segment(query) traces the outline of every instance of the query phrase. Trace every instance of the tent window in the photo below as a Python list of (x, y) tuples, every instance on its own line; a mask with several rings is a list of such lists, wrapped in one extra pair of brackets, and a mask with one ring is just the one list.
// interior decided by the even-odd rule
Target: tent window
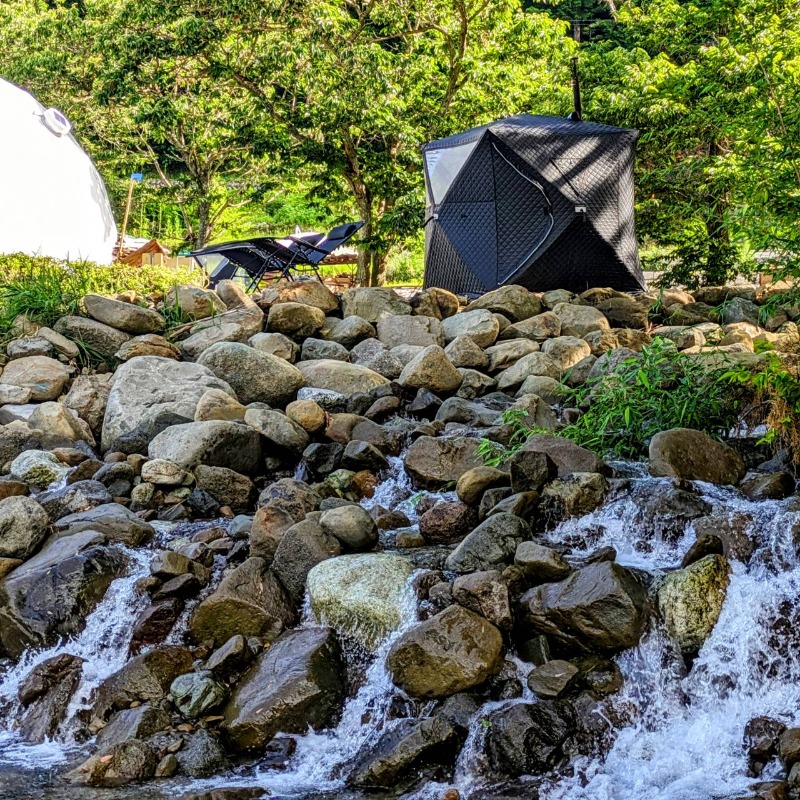
[(476, 140), (463, 145), (427, 151), (425, 155), (430, 199), (433, 204), (437, 204), (441, 202), (463, 166), (480, 140)]

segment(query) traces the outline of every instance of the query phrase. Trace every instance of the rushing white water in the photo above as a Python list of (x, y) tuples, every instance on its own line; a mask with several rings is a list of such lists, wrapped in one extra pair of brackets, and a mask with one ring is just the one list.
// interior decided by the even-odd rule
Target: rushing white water
[[(0, 675), (0, 761), (20, 766), (28, 766), (32, 763), (44, 767), (63, 762), (67, 759), (70, 748), (74, 746), (73, 730), (68, 721), (74, 722), (78, 711), (88, 706), (92, 693), (104, 679), (122, 667), (127, 661), (133, 621), (147, 599), (135, 591), (135, 582), (149, 574), (150, 552), (124, 548), (130, 565), (127, 574), (112, 581), (103, 599), (87, 618), (83, 631), (76, 636), (49, 648), (29, 651), (17, 662)], [(48, 742), (38, 745), (30, 745), (20, 741), (14, 729), (14, 721), (20, 709), (17, 697), (19, 686), (32, 668), (50, 658), (62, 654), (70, 654), (84, 659), (80, 683), (72, 699), (65, 717), (67, 721), (56, 742)]]

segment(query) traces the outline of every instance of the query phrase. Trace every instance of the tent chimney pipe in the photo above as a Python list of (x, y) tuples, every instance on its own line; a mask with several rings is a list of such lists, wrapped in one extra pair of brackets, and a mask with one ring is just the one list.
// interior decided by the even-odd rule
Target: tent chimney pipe
[(573, 111), (570, 115), (570, 120), (579, 121), (582, 119), (582, 112), (579, 77), (578, 72), (577, 55), (571, 58), (571, 74), (573, 97)]

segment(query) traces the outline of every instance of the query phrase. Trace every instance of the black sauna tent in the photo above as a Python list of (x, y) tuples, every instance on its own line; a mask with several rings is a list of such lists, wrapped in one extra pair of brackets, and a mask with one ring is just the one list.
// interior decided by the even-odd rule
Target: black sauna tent
[(507, 284), (520, 284), (535, 292), (561, 288), (578, 292), (594, 287), (611, 287), (621, 291), (639, 291), (645, 288), (635, 237), (633, 183), (634, 150), (639, 131), (549, 116), (518, 115), (432, 142), (422, 147), (427, 194), (425, 257), (425, 287), (436, 286), (473, 296)]

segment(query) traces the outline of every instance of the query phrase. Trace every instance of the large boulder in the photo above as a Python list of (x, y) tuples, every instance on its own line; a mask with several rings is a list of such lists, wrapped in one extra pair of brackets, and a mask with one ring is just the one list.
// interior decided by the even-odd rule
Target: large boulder
[(192, 613), (188, 627), (190, 635), (197, 642), (213, 641), (215, 646), (220, 646), (234, 635), (256, 636), (273, 640), (284, 630), (294, 624), (296, 617), (294, 606), (281, 585), (268, 568), (268, 562), (261, 558), (253, 557), (248, 559), (225, 576), (215, 591), (201, 602)]
[(154, 777), (158, 763), (155, 751), (147, 744), (137, 739), (130, 739), (98, 752), (66, 775), (67, 779), (73, 783), (96, 787), (119, 787), (135, 782), (145, 781)]
[(646, 623), (646, 590), (631, 571), (612, 562), (605, 561), (589, 565), (577, 571), (561, 582), (544, 584), (528, 591), (521, 597), (521, 622), (532, 633), (541, 633), (559, 640), (567, 646), (579, 650), (593, 650), (610, 654), (637, 645)]
[(485, 309), (491, 312), (501, 314), (513, 323), (516, 323), (540, 314), (542, 307), (540, 300), (528, 290), (521, 286), (511, 284), (488, 292), (472, 301), (467, 307), (467, 312), (477, 309)]
[(280, 333), (295, 339), (302, 339), (314, 335), (323, 325), (325, 318), (324, 311), (314, 306), (301, 303), (286, 302), (271, 306), (269, 311), (267, 325), (269, 331)]
[(345, 290), (342, 296), (342, 317), (356, 316), (374, 324), (384, 317), (389, 316), (410, 315), (412, 310), (410, 304), (403, 300), (393, 289), (381, 287), (364, 287)]
[(194, 324), (191, 329), (188, 337), (180, 342), (180, 347), (185, 357), (189, 359), (196, 359), (207, 349), (217, 343), (224, 342), (233, 342), (244, 343), (262, 331), (264, 316), (260, 308), (251, 301), (240, 307), (229, 310), (217, 317), (203, 320)]
[(27, 399), (14, 400), (13, 402), (39, 402), (57, 399), (63, 390), (69, 378), (69, 373), (66, 367), (61, 362), (46, 356), (29, 356), (11, 361), (5, 367), (0, 375), (0, 394), (3, 389), (23, 391)]
[(401, 386), (413, 389), (423, 388), (438, 394), (448, 394), (457, 390), (462, 382), (462, 376), (446, 355), (442, 347), (434, 344), (426, 347), (415, 356), (403, 369), (398, 379)]
[(468, 470), (482, 465), (482, 460), (477, 454), (478, 439), (462, 436), (439, 438), (428, 436), (421, 436), (409, 447), (404, 460), (405, 469), (417, 485), (424, 487), (437, 488), (449, 483), (455, 482)]
[(274, 305), (282, 303), (299, 303), (315, 307), (326, 313), (338, 310), (339, 304), (337, 296), (324, 284), (316, 280), (304, 280), (302, 281), (293, 281), (285, 285), (266, 289), (262, 294), (262, 300), (270, 302)]
[(591, 472), (598, 473), (607, 477), (611, 476), (611, 469), (604, 462), (588, 449), (580, 447), (569, 440), (558, 436), (547, 434), (534, 434), (523, 446), (519, 452), (524, 453), (538, 453), (546, 455), (555, 464), (558, 477), (565, 477), (574, 472)]
[(347, 397), (358, 392), (367, 393), (373, 389), (389, 382), (387, 378), (364, 366), (328, 359), (300, 362), (298, 366), (306, 385), (318, 389), (333, 390)]
[(499, 322), (490, 310), (482, 309), (477, 309), (472, 311), (462, 312), (447, 318), (442, 323), (445, 340), (449, 343), (461, 335), (469, 336), (479, 347), (484, 348), (491, 346), (495, 341), (499, 333)]
[(50, 452), (41, 450), (26, 450), (18, 455), (10, 464), (10, 471), (11, 475), (37, 488), (45, 488), (55, 482), (62, 480), (69, 472), (69, 468)]
[(402, 345), (416, 345), (426, 347), (433, 344), (441, 346), (444, 344), (444, 336), (441, 322), (436, 318), (425, 316), (404, 316), (386, 316), (378, 321), (377, 330), (379, 340), (389, 349)]
[(75, 634), (82, 629), (88, 615), (102, 598), (112, 580), (122, 573), (126, 562), (122, 551), (107, 545), (106, 536), (90, 530), (50, 540), (39, 553), (15, 569), (0, 582), (0, 642), (4, 651), (13, 658), (20, 656), (27, 648), (49, 646), (61, 638)]
[(370, 553), (340, 556), (323, 561), (312, 568), (307, 577), (307, 590), (312, 612), (321, 623), (330, 625), (343, 634), (357, 641), (371, 651), (393, 631), (398, 629), (412, 611), (409, 607), (409, 601), (413, 602), (413, 595), (409, 590), (409, 581), (413, 568), (408, 560), (400, 556), (382, 553)]
[(502, 662), (503, 650), (503, 639), (498, 629), (482, 617), (458, 605), (449, 607), (439, 614), (415, 626), (401, 635), (393, 644), (387, 656), (387, 667), (395, 684), (411, 696), (426, 699), (439, 699), (478, 686), (498, 671)]
[[(167, 413), (187, 421), (193, 420), (200, 399), (208, 389), (220, 389), (236, 400), (232, 387), (199, 364), (179, 362), (164, 358), (146, 356), (132, 359), (117, 369), (108, 399), (103, 423), (102, 438), (102, 448), (107, 451), (122, 437), (135, 432), (146, 432), (149, 421), (155, 420), (160, 414)], [(147, 447), (148, 439), (142, 443)]]
[(110, 503), (63, 516), (55, 522), (54, 526), (59, 535), (69, 535), (88, 530), (102, 533), (110, 541), (119, 542), (130, 547), (138, 547), (151, 540), (155, 532), (151, 525), (124, 506), (116, 503)]
[[(283, 359), (238, 342), (220, 342), (211, 346), (198, 357), (197, 363), (208, 368), (212, 373), (232, 387), (241, 403), (262, 402), (272, 406), (282, 406), (294, 399), (298, 389), (304, 384), (303, 376), (297, 368)], [(300, 306), (305, 309), (314, 310), (309, 306)]]
[(298, 457), (302, 454), (309, 442), (309, 436), (303, 428), (284, 413), (272, 409), (252, 408), (246, 411), (244, 419), (247, 425), (254, 429), (269, 443)]
[(499, 391), (515, 391), (531, 376), (549, 377), (559, 381), (563, 372), (560, 362), (543, 352), (534, 352), (522, 357), (511, 366), (499, 373), (497, 377)]
[(138, 305), (109, 298), (98, 295), (90, 294), (83, 297), (83, 303), (89, 315), (97, 321), (105, 324), (129, 334), (138, 335), (153, 333), (160, 330), (164, 327), (164, 319), (158, 312)]
[(716, 441), (703, 432), (685, 428), (676, 428), (658, 433), (652, 439), (649, 447), (650, 473), (655, 476), (676, 478), (686, 480), (699, 480), (721, 485), (737, 485), (745, 475), (744, 462), (739, 454), (727, 445)]
[(518, 338), (527, 339), (541, 343), (552, 337), (560, 336), (561, 332), (561, 319), (550, 310), (513, 324), (504, 329), (500, 336), (501, 340)]
[(112, 374), (102, 375), (80, 375), (76, 377), (63, 401), (64, 405), (73, 411), (88, 424), (91, 431), (98, 441), (100, 440), (105, 412), (112, 385)]
[(667, 574), (658, 592), (658, 605), (667, 630), (684, 655), (697, 653), (712, 631), (720, 615), (730, 580), (730, 569), (725, 558), (717, 554), (710, 554), (684, 568)]
[(213, 420), (201, 422), (192, 422), (170, 427), (158, 434), (148, 445), (149, 458), (171, 461), (186, 469), (190, 470), (201, 464), (228, 468), (243, 474), (255, 474), (261, 470), (261, 444), (258, 432), (249, 426), (238, 422)]
[(301, 628), (285, 634), (263, 653), (240, 682), (223, 712), (222, 728), (231, 745), (240, 751), (259, 751), (279, 732), (305, 734), (309, 727), (319, 730), (330, 724), (339, 710), (344, 694), (343, 664), (335, 632), (329, 628)]
[(76, 316), (66, 316), (59, 319), (53, 327), (56, 332), (78, 343), (91, 353), (106, 359), (113, 359), (118, 350), (130, 339), (130, 335), (111, 326), (88, 318)]
[(41, 543), (46, 535), (49, 522), (48, 515), (36, 500), (23, 496), (11, 496), (0, 501), (0, 557), (25, 560), (32, 555)]
[(226, 312), (227, 308), (225, 304), (216, 293), (210, 290), (188, 285), (181, 285), (172, 288), (165, 297), (165, 307), (176, 307), (184, 317), (195, 320), (203, 319)]
[(525, 521), (512, 514), (499, 512), (490, 516), (462, 540), (453, 552), (448, 557), (445, 563), (446, 569), (462, 574), (482, 570), (502, 569), (513, 561), (517, 547), (523, 541), (531, 537), (531, 529)]
[(559, 303), (553, 309), (553, 313), (561, 320), (561, 335), (572, 336), (580, 338), (593, 331), (610, 329), (611, 325), (603, 313), (593, 306), (585, 305), (575, 305), (568, 303)]

